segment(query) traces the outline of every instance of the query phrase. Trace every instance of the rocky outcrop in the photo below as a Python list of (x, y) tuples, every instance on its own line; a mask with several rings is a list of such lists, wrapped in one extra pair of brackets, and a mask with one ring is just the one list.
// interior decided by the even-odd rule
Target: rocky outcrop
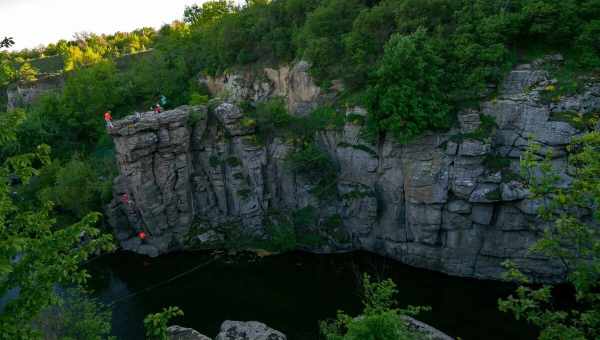
[(221, 326), (220, 332), (214, 340), (287, 340), (286, 336), (282, 333), (269, 327), (262, 323), (254, 321), (245, 322), (235, 321), (225, 321)]
[[(305, 115), (321, 104), (331, 99), (331, 94), (328, 94), (315, 84), (309, 73), (309, 64), (304, 60), (292, 65), (284, 65), (277, 68), (263, 68), (261, 72), (252, 71), (232, 73), (216, 77), (200, 77), (199, 82), (207, 87), (211, 95), (221, 97), (226, 100), (236, 103), (243, 101), (259, 102), (274, 98), (284, 98), (286, 102), (288, 111), (300, 115)], [(331, 90), (335, 92), (335, 88)]]
[[(388, 138), (373, 146), (360, 139), (360, 119), (353, 118), (365, 114), (360, 108), (348, 110), (348, 121), (342, 129), (321, 131), (316, 136), (319, 146), (327, 152), (338, 168), (338, 176), (330, 181), (336, 190), (335, 198), (326, 202), (320, 201), (313, 193), (313, 185), (286, 164), (286, 157), (293, 148), (293, 141), (279, 138), (263, 143), (257, 140), (253, 124), (248, 124), (241, 109), (233, 102), (222, 102), (210, 110), (204, 107), (183, 107), (157, 115), (146, 115), (137, 123), (132, 116), (116, 122), (112, 131), (121, 173), (115, 181), (115, 197), (107, 213), (123, 248), (153, 256), (192, 245), (210, 246), (222, 242), (232, 230), (247, 237), (265, 237), (265, 227), (284, 215), (311, 210), (316, 218), (296, 232), (302, 236), (314, 231), (325, 241), (306, 248), (322, 252), (364, 249), (416, 266), (461, 276), (498, 279), (504, 271), (501, 263), (510, 258), (535, 280), (550, 281), (561, 279), (562, 265), (527, 251), (544, 225), (536, 219), (536, 209), (540, 203), (532, 199), (519, 178), (519, 159), (531, 139), (542, 144), (542, 153), (552, 150), (553, 162), (561, 170), (565, 186), (570, 180), (566, 167), (566, 145), (580, 131), (563, 121), (553, 120), (554, 113), (569, 110), (585, 113), (600, 111), (600, 84), (589, 83), (582, 94), (548, 102), (543, 97), (553, 82), (546, 72), (532, 65), (521, 65), (508, 76), (497, 98), (481, 104), (481, 109), (459, 113), (459, 126), (447, 133), (426, 135), (404, 146)], [(151, 236), (143, 241), (134, 235), (141, 228)], [(127, 192), (134, 203), (123, 204), (119, 197)], [(493, 132), (486, 117), (493, 117), (498, 125)]]
[(43, 95), (52, 91), (63, 89), (65, 79), (63, 75), (48, 75), (50, 76), (39, 77), (41, 78), (34, 82), (20, 82), (9, 85), (6, 91), (7, 101), (7, 110), (10, 111), (20, 107), (26, 107), (32, 104), (32, 103)]
[[(219, 333), (214, 340), (286, 340), (287, 338), (285, 334), (273, 329), (262, 323), (254, 321), (245, 322), (237, 321), (224, 321), (221, 326)], [(452, 340), (453, 338), (431, 326), (411, 317), (403, 316), (403, 319), (411, 330), (423, 334), (425, 339), (436, 340)], [(177, 326), (172, 326), (168, 328), (169, 340), (211, 340), (211, 338), (201, 334), (194, 329)]]
[(433, 327), (420, 321), (408, 316), (402, 316), (402, 318), (408, 325), (410, 330), (418, 332), (424, 335), (425, 339), (432, 340), (453, 340), (453, 338)]
[[(221, 325), (219, 334), (216, 336), (215, 340), (285, 340), (288, 338), (282, 333), (273, 329), (262, 323), (254, 321), (245, 322), (237, 321), (224, 321)], [(169, 340), (211, 340), (211, 338), (205, 336), (192, 329), (178, 326), (172, 326), (168, 328)]]
[(171, 326), (167, 329), (169, 340), (212, 340), (212, 339), (200, 333), (195, 330), (190, 328), (186, 328), (175, 325), (176, 326)]

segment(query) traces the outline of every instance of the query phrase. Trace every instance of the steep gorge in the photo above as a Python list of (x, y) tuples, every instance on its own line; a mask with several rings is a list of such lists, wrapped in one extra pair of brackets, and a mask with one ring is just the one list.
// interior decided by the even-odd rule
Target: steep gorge
[[(563, 269), (559, 263), (528, 252), (543, 224), (535, 217), (540, 202), (530, 199), (528, 191), (515, 175), (519, 172), (519, 158), (532, 138), (543, 145), (542, 152), (552, 150), (553, 162), (563, 173), (564, 185), (569, 183), (566, 161), (566, 145), (580, 132), (568, 123), (553, 118), (564, 112), (592, 113), (600, 111), (600, 84), (590, 81), (582, 93), (548, 102), (543, 94), (555, 82), (538, 62), (518, 66), (509, 74), (493, 100), (482, 102), (479, 108), (460, 112), (457, 127), (445, 133), (429, 133), (404, 146), (387, 137), (373, 146), (360, 138), (360, 119), (348, 119), (343, 129), (324, 129), (316, 134), (317, 143), (335, 162), (339, 175), (330, 181), (337, 191), (335, 199), (323, 203), (314, 194), (312, 184), (285, 162), (294, 145), (291, 141), (278, 137), (263, 145), (256, 140), (255, 127), (244, 123), (244, 113), (238, 104), (242, 100), (260, 101), (273, 97), (284, 97), (291, 114), (303, 115), (335, 95), (335, 89), (324, 91), (314, 85), (305, 63), (279, 69), (265, 69), (263, 73), (234, 74), (216, 79), (201, 79), (215, 95), (220, 94), (223, 99), (210, 108), (203, 106), (185, 106), (156, 115), (146, 114), (138, 121), (132, 116), (116, 122), (111, 134), (114, 139), (120, 175), (114, 181), (114, 199), (107, 209), (107, 215), (123, 248), (152, 256), (178, 249), (219, 246), (232, 232), (261, 238), (265, 233), (265, 226), (309, 207), (314, 216), (313, 223), (296, 229), (298, 235), (317, 234), (322, 242), (307, 242), (303, 248), (321, 253), (365, 249), (411, 265), (460, 276), (499, 279), (504, 270), (501, 263), (509, 258), (535, 279), (541, 281), (559, 281)], [(480, 136), (486, 121), (484, 117), (494, 117), (497, 126), (492, 135)], [(362, 108), (349, 108), (346, 115), (351, 118), (366, 114)], [(143, 228), (150, 236), (142, 241), (135, 234)], [(126, 192), (131, 199), (128, 205), (121, 198)], [(502, 160), (502, 166), (494, 165), (494, 160)]]

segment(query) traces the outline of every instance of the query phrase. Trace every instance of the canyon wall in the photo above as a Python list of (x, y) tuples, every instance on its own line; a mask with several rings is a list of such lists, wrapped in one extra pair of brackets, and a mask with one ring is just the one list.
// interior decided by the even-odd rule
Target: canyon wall
[[(283, 95), (292, 114), (304, 115), (312, 108), (331, 99), (331, 92), (318, 89), (307, 74), (305, 64), (281, 70), (266, 69), (258, 76), (237, 75), (201, 80), (221, 98), (210, 106), (182, 107), (156, 115), (148, 113), (138, 120), (132, 116), (116, 122), (110, 133), (114, 139), (120, 174), (114, 184), (114, 200), (107, 208), (107, 215), (123, 248), (152, 256), (178, 249), (219, 244), (234, 231), (249, 237), (265, 237), (266, 227), (309, 207), (315, 217), (313, 223), (296, 230), (297, 235), (317, 234), (322, 242), (306, 242), (304, 249), (325, 253), (361, 249), (377, 253), (407, 264), (460, 276), (499, 279), (504, 271), (501, 263), (510, 258), (536, 281), (560, 280), (564, 268), (558, 263), (527, 251), (545, 225), (535, 217), (540, 202), (532, 199), (518, 177), (520, 157), (531, 139), (542, 144), (542, 152), (552, 151), (554, 165), (562, 171), (563, 184), (568, 186), (570, 179), (566, 165), (566, 145), (581, 132), (567, 122), (554, 119), (562, 112), (594, 113), (600, 111), (600, 84), (590, 81), (580, 94), (548, 101), (546, 95), (555, 82), (541, 66), (541, 62), (519, 66), (508, 75), (496, 98), (482, 103), (479, 108), (459, 112), (457, 127), (445, 133), (427, 134), (404, 146), (387, 137), (374, 146), (360, 139), (360, 116), (366, 114), (362, 108), (350, 108), (346, 125), (341, 129), (325, 129), (317, 134), (318, 145), (330, 155), (338, 170), (338, 176), (330, 181), (336, 192), (334, 199), (325, 202), (314, 196), (313, 185), (286, 163), (286, 157), (294, 149), (293, 141), (277, 138), (264, 143), (257, 142), (254, 125), (244, 123), (244, 114), (237, 103), (242, 100), (260, 100)], [(498, 127), (491, 135), (480, 137), (482, 121), (487, 116), (494, 118)], [(142, 229), (149, 235), (143, 240), (135, 235)], [(130, 195), (128, 204), (121, 199), (124, 193)]]
[(11, 111), (17, 108), (24, 108), (30, 105), (43, 95), (55, 90), (59, 90), (63, 89), (65, 77), (61, 74), (56, 75), (48, 75), (40, 76), (39, 79), (33, 82), (17, 82), (9, 85), (6, 90), (7, 104), (6, 110)]

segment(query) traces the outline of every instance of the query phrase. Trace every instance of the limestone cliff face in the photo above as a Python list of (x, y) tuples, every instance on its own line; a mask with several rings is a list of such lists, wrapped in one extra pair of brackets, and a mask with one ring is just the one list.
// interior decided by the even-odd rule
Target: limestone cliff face
[(19, 108), (26, 107), (30, 105), (43, 95), (49, 92), (62, 89), (64, 85), (64, 75), (51, 75), (49, 76), (44, 76), (34, 82), (24, 83), (20, 82), (12, 84), (8, 87), (6, 92), (7, 102), (7, 110), (10, 111)]
[[(553, 152), (555, 165), (566, 169), (566, 145), (579, 132), (567, 123), (552, 120), (552, 113), (570, 111), (585, 113), (596, 112), (600, 109), (600, 84), (589, 83), (582, 94), (546, 104), (541, 95), (553, 82), (546, 73), (531, 65), (521, 65), (508, 76), (496, 99), (481, 104), (481, 109), (462, 112), (459, 116), (459, 126), (447, 133), (426, 135), (404, 146), (387, 139), (372, 146), (359, 138), (360, 126), (350, 119), (343, 129), (320, 132), (317, 137), (318, 143), (334, 159), (339, 171), (337, 181), (331, 180), (337, 191), (336, 200), (321, 203), (311, 192), (311, 185), (285, 163), (285, 157), (294, 146), (284, 140), (276, 138), (264, 146), (256, 142), (253, 128), (243, 124), (243, 112), (231, 102), (222, 102), (210, 111), (204, 107), (183, 107), (157, 115), (146, 114), (138, 123), (132, 117), (116, 122), (112, 132), (121, 174), (115, 181), (114, 200), (106, 211), (123, 248), (153, 256), (194, 244), (210, 244), (223, 238), (224, 226), (234, 226), (246, 235), (264, 236), (265, 225), (279, 214), (287, 214), (312, 205), (318, 213), (314, 228), (327, 242), (309, 248), (314, 251), (327, 252), (362, 249), (378, 253), (411, 265), (461, 276), (498, 279), (503, 271), (502, 262), (510, 258), (534, 278), (543, 281), (556, 280), (563, 270), (559, 264), (527, 252), (536, 238), (536, 231), (544, 226), (534, 217), (539, 203), (528, 198), (529, 193), (510, 171), (518, 173), (519, 159), (531, 136)], [(497, 133), (482, 140), (467, 138), (481, 126), (483, 115), (494, 117), (498, 125)], [(510, 164), (503, 170), (487, 168), (488, 160), (503, 157)], [(294, 97), (291, 93), (273, 91), (279, 76), (265, 82), (269, 94), (256, 99), (283, 94)], [(140, 227), (151, 235), (143, 242), (134, 235)], [(350, 109), (348, 115), (364, 115), (364, 109)], [(127, 192), (131, 200), (129, 204), (122, 203), (120, 197)], [(333, 228), (329, 222), (334, 215), (341, 221)], [(566, 185), (570, 180), (565, 169), (563, 176)], [(190, 117), (196, 122), (191, 128)]]
[[(293, 65), (284, 65), (277, 68), (264, 68), (259, 72), (252, 71), (222, 75), (218, 77), (200, 77), (199, 82), (207, 87), (211, 94), (224, 98), (231, 102), (250, 101), (258, 102), (274, 97), (280, 97), (285, 99), (288, 111), (302, 116), (307, 114), (320, 104), (329, 100), (332, 97), (316, 85), (309, 73), (309, 64), (303, 60)], [(327, 92), (335, 93), (339, 88), (334, 87)]]

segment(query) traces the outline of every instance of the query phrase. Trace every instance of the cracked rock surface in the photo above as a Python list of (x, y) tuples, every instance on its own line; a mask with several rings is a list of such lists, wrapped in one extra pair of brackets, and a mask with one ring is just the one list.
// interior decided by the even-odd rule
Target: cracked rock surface
[[(600, 111), (600, 84), (589, 83), (581, 94), (546, 103), (540, 94), (552, 81), (546, 72), (533, 65), (519, 65), (507, 78), (496, 99), (481, 103), (479, 110), (469, 110), (459, 114), (459, 126), (446, 133), (427, 134), (403, 146), (388, 138), (373, 146), (359, 138), (360, 126), (348, 121), (343, 129), (321, 131), (316, 136), (319, 146), (328, 153), (338, 168), (336, 199), (323, 204), (311, 192), (311, 185), (286, 165), (285, 158), (293, 148), (292, 142), (276, 138), (264, 144), (256, 143), (254, 127), (244, 124), (244, 113), (234, 101), (222, 102), (209, 111), (206, 107), (181, 107), (158, 115), (146, 114), (137, 122), (132, 116), (116, 122), (111, 134), (114, 139), (120, 174), (114, 181), (114, 200), (107, 208), (107, 215), (123, 248), (152, 256), (189, 246), (190, 241), (208, 245), (223, 239), (223, 230), (233, 225), (245, 234), (261, 237), (274, 212), (286, 214), (311, 206), (315, 209), (320, 224), (335, 215), (340, 221), (339, 230), (330, 233), (325, 244), (307, 250), (329, 252), (363, 249), (392, 258), (410, 265), (466, 277), (499, 279), (504, 271), (501, 263), (510, 258), (536, 281), (554, 281), (560, 279), (563, 269), (560, 264), (528, 252), (528, 248), (537, 240), (536, 228), (541, 226), (535, 215), (540, 203), (529, 198), (531, 194), (514, 174), (519, 174), (519, 160), (531, 138), (542, 145), (542, 152), (552, 150), (554, 165), (563, 171), (565, 186), (569, 183), (566, 167), (566, 146), (580, 131), (565, 122), (552, 120), (553, 113), (571, 110), (583, 113)], [(307, 89), (310, 80), (296, 75), (295, 86), (288, 86), (291, 75), (272, 71), (264, 86), (239, 81), (235, 91), (256, 95), (258, 100), (281, 93), (289, 97), (311, 99)], [(483, 138), (470, 138), (482, 125), (482, 116), (494, 117), (498, 128)], [(489, 159), (504, 159), (503, 169), (490, 168)], [(141, 229), (151, 236), (141, 241), (135, 234)], [(126, 192), (134, 203), (124, 204), (119, 198)], [(355, 108), (348, 111), (354, 115), (365, 110)], [(291, 93), (298, 87), (302, 93)], [(195, 117), (193, 127), (189, 117)]]

